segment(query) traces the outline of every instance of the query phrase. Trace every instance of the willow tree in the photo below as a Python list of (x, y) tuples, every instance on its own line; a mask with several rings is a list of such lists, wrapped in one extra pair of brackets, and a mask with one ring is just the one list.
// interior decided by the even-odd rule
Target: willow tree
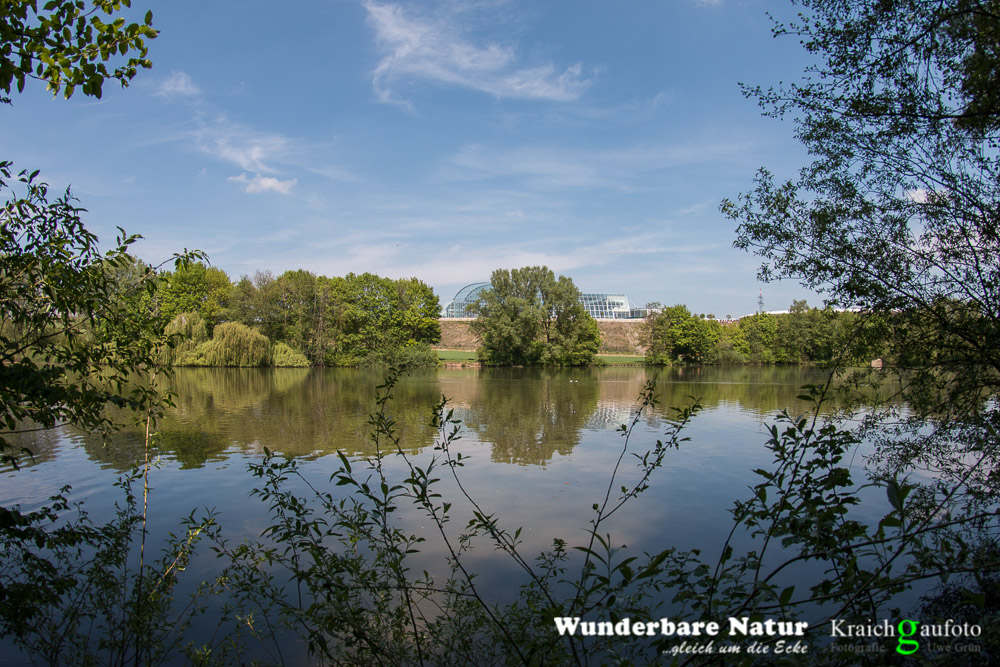
[(200, 346), (195, 352), (203, 354), (203, 365), (221, 367), (253, 367), (269, 365), (271, 358), (271, 343), (269, 339), (257, 331), (237, 322), (226, 322), (215, 327), (213, 338)]

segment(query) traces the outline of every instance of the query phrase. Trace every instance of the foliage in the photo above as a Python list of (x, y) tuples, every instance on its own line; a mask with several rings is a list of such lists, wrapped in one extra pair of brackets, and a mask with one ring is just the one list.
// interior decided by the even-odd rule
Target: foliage
[[(150, 428), (171, 397), (156, 390), (157, 353), (163, 344), (162, 322), (150, 316), (159, 270), (129, 257), (128, 248), (139, 237), (120, 234), (110, 250), (101, 253), (97, 237), (86, 229), (71, 193), (50, 199), (47, 185), (38, 179), (38, 172), (21, 172), (13, 185), (11, 163), (0, 162), (0, 377), (0, 462), (17, 467), (19, 458), (8, 440), (14, 433), (49, 430), (69, 423), (106, 438), (122, 425), (114, 411), (123, 407), (146, 424), (146, 463), (120, 482), (125, 495), (112, 522), (97, 526), (67, 498), (71, 487), (63, 486), (42, 508), (26, 510), (17, 505), (0, 507), (0, 636), (9, 636), (29, 654), (50, 664), (157, 663), (172, 649), (181, 655), (183, 631), (201, 607), (193, 605), (174, 615), (172, 593), (178, 573), (185, 568), (200, 531), (211, 525), (211, 518), (198, 522), (191, 516), (181, 537), (167, 540), (162, 561), (147, 564), (145, 554)], [(148, 68), (145, 40), (156, 36), (148, 11), (142, 24), (127, 24), (121, 15), (129, 0), (51, 1), (39, 13), (37, 1), (13, 0), (0, 6), (0, 100), (9, 104), (12, 85), (20, 93), (29, 77), (45, 81), (50, 89), (69, 98), (77, 87), (86, 95), (100, 98), (105, 78), (115, 78), (125, 86), (140, 67)], [(197, 251), (174, 256), (176, 270), (204, 256)], [(131, 487), (141, 478), (143, 487), (143, 507)]]
[(302, 354), (294, 350), (282, 342), (278, 342), (273, 346), (271, 354), (272, 366), (277, 367), (306, 367), (310, 366), (308, 359)]
[(159, 316), (164, 321), (169, 322), (182, 313), (197, 312), (207, 325), (209, 335), (223, 313), (232, 285), (225, 272), (217, 268), (208, 266), (202, 262), (192, 262), (162, 275), (156, 294), (159, 308)]
[(733, 338), (734, 348), (753, 362), (766, 363), (775, 361), (773, 348), (777, 331), (777, 318), (766, 313), (758, 313), (751, 316), (744, 317), (739, 320), (738, 329)]
[(420, 367), (438, 367), (438, 354), (426, 343), (411, 343), (401, 348), (386, 360), (391, 365), (406, 369)]
[(339, 353), (363, 359), (368, 363), (379, 363), (395, 354), (405, 346), (417, 343), (435, 343), (440, 340), (439, 303), (429, 286), (415, 278), (394, 280), (367, 273), (358, 275), (351, 273), (341, 279), (333, 279), (333, 289), (343, 295), (344, 306), (340, 340), (337, 347)]
[(549, 342), (542, 361), (544, 365), (571, 366), (584, 366), (594, 362), (601, 343), (601, 336), (596, 320), (578, 303), (573, 306), (563, 310), (557, 315), (549, 336)]
[[(155, 290), (158, 284), (157, 269), (131, 256), (124, 256), (121, 262), (106, 263), (101, 267), (110, 286), (106, 303), (101, 316), (95, 319), (91, 327), (94, 337), (115, 346), (127, 347), (132, 341), (159, 338), (163, 332), (163, 320), (155, 315)], [(145, 288), (137, 289), (141, 284)]]
[[(885, 340), (891, 335), (884, 323), (869, 315), (862, 324), (853, 312), (836, 312), (831, 308), (819, 309), (811, 308), (803, 301), (794, 301), (788, 313), (780, 314), (761, 313), (741, 318), (735, 325), (723, 325), (711, 318), (705, 319), (691, 314), (685, 305), (663, 307), (657, 303), (648, 304), (645, 331), (647, 348), (646, 361), (648, 365), (672, 364), (676, 362), (720, 364), (767, 363), (809, 363), (853, 365), (866, 365), (885, 354)], [(863, 324), (864, 335), (860, 333)]]
[(650, 365), (668, 364), (678, 360), (694, 362), (701, 362), (710, 358), (721, 337), (721, 326), (717, 321), (702, 319), (691, 314), (687, 307), (680, 304), (667, 308), (658, 303), (651, 303), (647, 305), (647, 314), (645, 322), (647, 347), (646, 363)]
[[(158, 35), (152, 27), (152, 12), (146, 12), (142, 23), (126, 23), (122, 13), (131, 6), (131, 0), (58, 0), (46, 3), (40, 13), (37, 0), (12, 0), (4, 3), (0, 15), (0, 43), (4, 47), (0, 52), (0, 88), (7, 96), (0, 96), (0, 101), (9, 103), (12, 86), (21, 93), (28, 79), (44, 80), (48, 88), (69, 98), (78, 87), (84, 95), (101, 98), (103, 82), (110, 77), (126, 86), (140, 68), (150, 69), (146, 41)], [(120, 60), (121, 64), (109, 71), (109, 61)]]
[[(108, 320), (121, 312), (112, 307), (123, 290), (140, 293), (155, 288), (150, 271), (136, 276), (137, 282), (127, 287), (118, 283), (107, 269), (133, 266), (134, 261), (126, 252), (137, 237), (120, 235), (113, 249), (101, 254), (97, 237), (85, 229), (80, 216), (82, 211), (68, 194), (49, 200), (48, 186), (37, 181), (37, 174), (21, 173), (16, 180), (25, 190), (18, 195), (11, 185), (11, 164), (0, 162), (0, 190), (9, 197), (0, 211), (0, 310), (3, 317), (0, 338), (2, 348), (0, 414), (4, 429), (0, 436), (0, 453), (8, 464), (14, 457), (4, 436), (23, 428), (52, 428), (63, 423), (75, 423), (86, 429), (108, 431), (115, 426), (103, 410), (109, 403), (143, 410), (154, 397), (128, 386), (138, 373), (155, 365), (155, 342), (142, 337), (127, 336), (121, 327), (108, 327)], [(178, 255), (178, 264), (187, 259)]]
[(311, 363), (317, 365), (353, 365), (391, 363), (405, 348), (420, 344), (431, 344), (440, 341), (439, 303), (430, 287), (415, 278), (394, 280), (369, 273), (330, 278), (300, 270), (286, 272), (276, 279), (269, 273), (257, 273), (253, 279), (244, 276), (231, 290), (227, 315), (235, 321), (257, 328), (272, 340), (287, 343), (292, 349), (302, 350)]
[[(112, 408), (121, 408), (151, 421), (169, 400), (148, 379), (156, 374), (158, 349), (164, 344), (140, 315), (156, 289), (156, 268), (143, 265), (127, 254), (129, 246), (139, 237), (120, 235), (111, 251), (99, 252), (97, 237), (87, 230), (69, 193), (50, 200), (47, 186), (33, 174), (21, 173), (17, 178), (22, 194), (11, 185), (11, 166), (0, 163), (0, 189), (8, 197), (0, 213), (0, 362), (0, 420), (0, 459), (16, 468), (21, 454), (9, 444), (12, 434), (51, 429), (68, 423), (106, 438), (123, 425)], [(169, 632), (152, 629), (165, 615), (176, 570), (135, 564), (128, 547), (142, 530), (145, 506), (139, 511), (129, 485), (116, 521), (100, 526), (92, 525), (83, 511), (70, 505), (66, 485), (42, 508), (25, 512), (20, 506), (0, 506), (0, 635), (12, 635), (20, 646), (52, 663), (83, 664), (94, 655), (150, 658)], [(169, 545), (171, 563), (184, 564), (190, 546), (187, 535)], [(174, 257), (177, 267), (199, 255), (191, 253)]]
[(204, 320), (197, 312), (180, 313), (166, 326), (163, 332), (167, 340), (158, 353), (157, 359), (159, 363), (166, 366), (175, 363), (180, 366), (189, 365), (189, 359), (198, 346), (209, 340), (207, 327)]
[[(836, 3), (807, 1), (799, 3), (807, 11), (796, 24), (775, 26), (776, 34), (794, 34), (820, 58), (810, 77), (784, 90), (747, 89), (772, 116), (793, 115), (799, 139), (816, 159), (801, 171), (798, 179), (780, 183), (766, 172), (759, 173), (755, 190), (723, 204), (723, 211), (739, 223), (737, 245), (763, 257), (762, 278), (795, 278), (824, 293), (831, 304), (858, 307), (891, 320), (895, 353), (905, 357), (907, 350), (942, 351), (932, 365), (966, 374), (968, 391), (988, 393), (995, 385), (1000, 333), (1000, 241), (996, 232), (1000, 211), (1000, 165), (997, 155), (1000, 109), (995, 104), (993, 87), (980, 85), (1000, 60), (990, 41), (996, 34), (997, 3), (971, 0)], [(993, 369), (984, 376), (977, 369)]]
[(952, 534), (936, 530), (934, 549), (945, 555), (939, 571), (946, 575), (977, 566), (969, 542), (995, 543), (997, 519), (981, 517), (981, 508), (995, 506), (998, 488), (989, 480), (1000, 463), (996, 393), (1000, 383), (1000, 166), (1000, 116), (995, 75), (1000, 59), (996, 46), (1000, 7), (995, 0), (821, 2), (817, 0), (798, 0), (803, 11), (793, 24), (775, 24), (775, 35), (795, 35), (817, 59), (800, 82), (775, 89), (747, 88), (745, 92), (759, 101), (768, 116), (792, 116), (799, 139), (815, 160), (784, 183), (762, 169), (753, 190), (721, 207), (738, 225), (736, 245), (762, 257), (761, 279), (793, 278), (824, 294), (827, 303), (861, 309), (842, 342), (850, 355), (877, 350), (886, 364), (881, 375), (856, 380), (875, 384), (888, 375), (897, 378), (906, 409), (897, 401), (864, 414), (862, 433), (877, 445), (873, 462), (884, 479), (901, 479), (917, 470), (925, 482), (912, 492), (913, 501), (897, 520), (911, 526), (932, 516), (950, 516), (957, 526)]
[(212, 339), (201, 344), (191, 353), (175, 361), (179, 365), (211, 366), (220, 367), (253, 367), (270, 365), (271, 359), (271, 343), (267, 338), (257, 331), (236, 322), (228, 322), (216, 326)]
[(493, 271), (490, 289), (483, 291), (479, 301), (473, 309), (479, 316), (469, 327), (482, 341), (478, 356), (485, 364), (506, 366), (543, 364), (556, 365), (584, 365), (591, 363), (600, 345), (600, 334), (596, 324), (580, 303), (580, 294), (570, 278), (563, 276), (556, 277), (547, 267), (526, 267), (519, 269)]
[(210, 590), (204, 590), (186, 604), (175, 607), (174, 590), (199, 541), (216, 530), (213, 515), (197, 520), (192, 514), (183, 521), (184, 530), (179, 537), (171, 536), (163, 545), (161, 558), (143, 568), (135, 568), (136, 541), (144, 526), (144, 510), (133, 488), (142, 482), (144, 471), (138, 467), (116, 483), (124, 493), (112, 521), (95, 526), (82, 506), (70, 506), (67, 486), (51, 498), (49, 505), (27, 513), (12, 507), (18, 521), (0, 533), (0, 580), (5, 584), (0, 600), (0, 636), (10, 635), (25, 653), (49, 664), (159, 664), (184, 657), (190, 660), (192, 649), (188, 631), (196, 618), (205, 612), (204, 601)]

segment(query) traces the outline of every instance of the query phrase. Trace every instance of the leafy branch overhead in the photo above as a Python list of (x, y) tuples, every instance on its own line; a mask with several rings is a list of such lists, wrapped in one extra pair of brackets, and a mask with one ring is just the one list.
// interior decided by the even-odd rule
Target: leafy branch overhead
[(157, 32), (152, 26), (152, 11), (147, 11), (140, 22), (128, 22), (122, 13), (131, 7), (131, 0), (55, 0), (45, 3), (40, 10), (38, 0), (12, 0), (5, 3), (0, 16), (0, 88), (3, 92), (0, 101), (10, 104), (12, 88), (22, 93), (28, 79), (44, 80), (48, 89), (69, 99), (78, 87), (84, 95), (101, 98), (104, 80), (115, 79), (126, 87), (140, 68), (151, 69), (146, 41), (156, 38)]

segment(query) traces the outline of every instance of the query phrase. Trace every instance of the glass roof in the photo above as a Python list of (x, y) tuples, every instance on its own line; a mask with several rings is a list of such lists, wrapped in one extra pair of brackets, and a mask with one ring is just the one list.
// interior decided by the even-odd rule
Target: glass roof
[[(594, 319), (639, 319), (645, 316), (645, 310), (632, 304), (625, 294), (595, 293), (582, 293), (579, 301)], [(490, 289), (490, 282), (478, 282), (467, 285), (459, 290), (455, 297), (443, 307), (441, 317), (446, 318), (472, 318), (476, 315), (469, 311), (470, 306), (478, 300), (483, 289)]]

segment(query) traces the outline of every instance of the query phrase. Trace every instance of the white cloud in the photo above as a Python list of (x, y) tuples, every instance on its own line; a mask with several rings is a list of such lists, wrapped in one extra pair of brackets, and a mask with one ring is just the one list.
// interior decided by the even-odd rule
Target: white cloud
[(291, 170), (311, 172), (332, 180), (347, 181), (358, 180), (344, 168), (328, 162), (331, 143), (307, 142), (276, 133), (263, 132), (243, 124), (231, 122), (223, 113), (210, 120), (198, 117), (196, 128), (175, 137), (191, 141), (197, 150), (219, 160), (227, 162), (246, 172), (261, 174), (277, 174)]
[(245, 184), (245, 192), (250, 193), (257, 193), (271, 191), (286, 195), (289, 195), (293, 186), (297, 183), (297, 179), (292, 179), (283, 181), (273, 177), (269, 177), (256, 174), (250, 178), (245, 172), (237, 176), (227, 177), (229, 181)]
[(193, 82), (189, 76), (183, 72), (172, 72), (170, 76), (160, 84), (154, 94), (158, 96), (171, 98), (178, 97), (194, 97), (200, 95), (201, 91)]
[(241, 125), (227, 123), (223, 121), (202, 127), (194, 133), (197, 147), (203, 152), (233, 164), (245, 170), (261, 173), (270, 173), (275, 171), (272, 162), (286, 162), (290, 151), (290, 141), (282, 135), (261, 133)]
[(493, 148), (475, 144), (465, 146), (452, 158), (452, 162), (463, 170), (459, 178), (510, 177), (523, 179), (536, 186), (582, 188), (605, 187), (628, 189), (636, 187), (636, 180), (643, 175), (661, 170), (704, 163), (728, 158), (751, 147), (751, 142), (717, 140), (701, 143), (643, 146), (619, 149), (569, 149), (542, 146)]
[(477, 45), (464, 35), (463, 27), (452, 13), (435, 16), (415, 17), (398, 4), (380, 4), (370, 0), (364, 0), (362, 4), (368, 12), (369, 22), (376, 30), (376, 43), (386, 53), (374, 72), (373, 85), (381, 101), (395, 101), (392, 88), (393, 82), (410, 78), (473, 89), (502, 98), (537, 99), (556, 101), (570, 101), (579, 98), (592, 81), (583, 75), (580, 63), (562, 69), (551, 63), (520, 67), (514, 48), (494, 43)]

